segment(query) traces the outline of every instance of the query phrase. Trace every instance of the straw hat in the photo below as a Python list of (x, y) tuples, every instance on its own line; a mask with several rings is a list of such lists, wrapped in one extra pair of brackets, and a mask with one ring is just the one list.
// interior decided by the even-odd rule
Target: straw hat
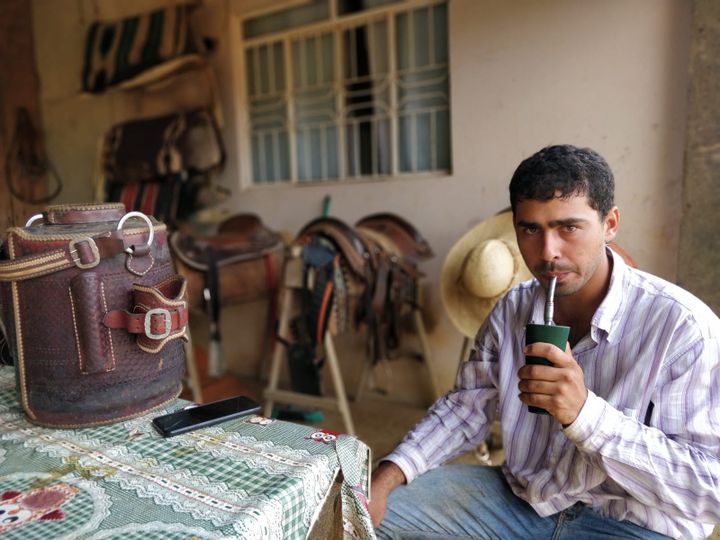
[(501, 213), (481, 222), (466, 233), (452, 246), (444, 262), (440, 277), (441, 298), (449, 318), (461, 333), (470, 338), (474, 338), (479, 328), (499, 298), (515, 284), (530, 279), (532, 275), (524, 263), (517, 244), (511, 211)]

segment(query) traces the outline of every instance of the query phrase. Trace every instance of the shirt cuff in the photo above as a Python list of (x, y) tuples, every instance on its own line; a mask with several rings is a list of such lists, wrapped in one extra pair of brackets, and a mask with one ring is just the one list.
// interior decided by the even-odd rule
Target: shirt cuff
[(389, 461), (397, 465), (401, 470), (405, 476), (407, 485), (418, 476), (427, 470), (427, 466), (424, 459), (415, 452), (401, 444), (389, 454), (380, 461)]
[(602, 432), (601, 425), (606, 416), (609, 406), (606, 401), (599, 397), (591, 391), (588, 390), (587, 398), (576, 419), (562, 431), (580, 450), (589, 451), (595, 451), (600, 447), (604, 439)]

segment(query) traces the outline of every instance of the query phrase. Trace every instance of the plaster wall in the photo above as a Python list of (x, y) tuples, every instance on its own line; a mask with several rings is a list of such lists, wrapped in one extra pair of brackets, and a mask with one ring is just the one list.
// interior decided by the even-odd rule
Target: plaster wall
[(685, 178), (683, 193), (683, 214), (680, 232), (678, 283), (703, 299), (717, 314), (720, 310), (720, 292), (717, 287), (718, 269), (720, 265), (720, 238), (717, 233), (720, 219), (716, 210), (720, 201), (720, 194), (717, 188), (720, 171), (720, 63), (717, 53), (720, 43), (720, 4), (709, 0), (695, 0), (694, 4), (693, 39), (691, 49), (687, 139), (686, 143)]
[[(219, 40), (212, 61), (225, 120), (223, 129), (230, 157), (220, 182), (234, 191), (227, 209), (256, 212), (272, 227), (293, 234), (305, 223), (320, 213), (324, 195), (332, 197), (331, 214), (351, 223), (370, 212), (389, 211), (400, 214), (420, 228), (435, 251), (436, 258), (424, 264), (426, 305), (436, 323), (428, 331), (440, 388), (449, 388), (455, 373), (462, 337), (445, 316), (439, 297), (438, 281), (444, 257), (455, 241), (472, 226), (508, 205), (507, 185), (514, 168), (524, 158), (545, 145), (564, 142), (593, 147), (604, 155), (615, 172), (622, 227), (617, 242), (633, 256), (640, 267), (673, 281), (676, 277), (683, 167), (688, 54), (692, 4), (681, 0), (610, 1), (574, 0), (453, 0), (449, 2), (453, 170), (449, 176), (294, 187), (243, 188), (241, 173), (245, 165), (236, 127), (242, 125), (244, 111), (234, 98), (238, 90), (233, 68), (239, 54), (231, 46), (239, 24), (234, 15), (272, 5), (269, 1), (206, 0), (199, 14), (204, 33)], [(85, 25), (102, 11), (120, 10), (119, 4), (106, 0), (72, 2), (34, 0), (35, 33), (48, 149), (66, 181), (63, 201), (90, 200), (97, 139), (113, 122), (173, 106), (183, 100), (203, 99), (201, 88), (180, 91), (170, 100), (157, 99), (152, 107), (138, 97), (115, 93), (93, 98), (78, 97)], [(157, 0), (122, 2), (122, 9), (143, 11), (161, 3)]]

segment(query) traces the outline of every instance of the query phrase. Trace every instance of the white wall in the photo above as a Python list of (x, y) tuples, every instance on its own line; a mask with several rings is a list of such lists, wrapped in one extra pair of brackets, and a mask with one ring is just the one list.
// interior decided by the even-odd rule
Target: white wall
[[(618, 240), (642, 268), (672, 280), (676, 275), (676, 258), (681, 207), (681, 188), (691, 3), (683, 0), (541, 0), (450, 0), (450, 31), (453, 157), (454, 173), (448, 177), (332, 185), (240, 189), (240, 156), (235, 130), (236, 118), (244, 112), (233, 103), (232, 69), (233, 55), (229, 41), (233, 12), (268, 5), (270, 0), (232, 3), (221, 0), (206, 1), (202, 16), (209, 34), (220, 39), (214, 61), (225, 118), (225, 138), (231, 155), (221, 182), (234, 189), (231, 210), (258, 212), (271, 227), (293, 233), (320, 212), (323, 196), (332, 196), (331, 214), (351, 223), (370, 212), (391, 211), (408, 218), (427, 237), (437, 256), (422, 267), (427, 272), (428, 304), (438, 320), (429, 337), (442, 387), (451, 386), (462, 339), (443, 313), (437, 283), (444, 256), (455, 241), (474, 224), (508, 205), (507, 185), (514, 168), (524, 158), (547, 144), (566, 143), (592, 147), (604, 155), (615, 172), (622, 225)], [(82, 103), (69, 92), (42, 88), (49, 152), (56, 158), (68, 185), (63, 200), (81, 200), (87, 197), (95, 139), (117, 117), (133, 111), (113, 103), (117, 98), (96, 98), (93, 104)], [(41, 82), (58, 81), (57, 62), (78, 81), (82, 47), (73, 3), (34, 0)], [(68, 33), (70, 43), (58, 44), (57, 25)]]
[[(437, 283), (444, 256), (455, 241), (474, 224), (509, 205), (507, 185), (515, 167), (524, 158), (547, 144), (568, 143), (595, 148), (607, 159), (617, 178), (617, 203), (621, 209), (621, 229), (617, 240), (643, 268), (674, 280), (680, 214), (685, 105), (691, 3), (680, 1), (552, 1), (450, 0), (451, 93), (454, 173), (449, 177), (331, 186), (251, 189), (236, 193), (234, 207), (259, 212), (275, 227), (293, 231), (320, 212), (322, 196), (332, 196), (332, 213), (351, 223), (367, 213), (386, 210), (405, 216), (427, 237), (438, 257), (423, 266), (430, 286), (429, 304), (441, 320), (430, 336), (435, 361), (444, 386), (451, 385), (462, 339), (442, 311)], [(237, 173), (229, 168), (227, 178)]]

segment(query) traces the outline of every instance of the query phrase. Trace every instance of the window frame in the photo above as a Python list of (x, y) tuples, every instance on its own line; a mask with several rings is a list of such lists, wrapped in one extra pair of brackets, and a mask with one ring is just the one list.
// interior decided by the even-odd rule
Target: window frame
[[(305, 25), (296, 29), (270, 33), (257, 37), (245, 39), (243, 33), (244, 22), (249, 19), (274, 13), (305, 4), (308, 0), (288, 0), (265, 8), (242, 11), (239, 2), (233, 4), (230, 18), (230, 35), (233, 88), (232, 99), (234, 105), (236, 146), (240, 153), (238, 163), (241, 189), (273, 189), (323, 185), (336, 186), (363, 183), (451, 176), (453, 172), (452, 118), (451, 93), (449, 0), (406, 0), (396, 3), (368, 9), (362, 12), (338, 16), (336, 0), (329, 0), (329, 17), (325, 20)], [(333, 84), (338, 117), (343, 119), (345, 91), (342, 87), (342, 60), (341, 56), (342, 34), (346, 30), (378, 21), (385, 20), (387, 29), (388, 47), (394, 53), (387, 55), (390, 89), (389, 109), (391, 152), (389, 174), (360, 175), (348, 176), (346, 139), (343, 121), (338, 123), (338, 158), (339, 176), (335, 178), (299, 180), (295, 139), (292, 133), (295, 127), (293, 100), (285, 99), (287, 115), (290, 179), (255, 182), (253, 176), (252, 143), (248, 88), (246, 76), (246, 50), (251, 47), (280, 41), (286, 59), (292, 57), (292, 41), (329, 32), (333, 34), (333, 50), (335, 77)], [(448, 55), (446, 72), (448, 89), (447, 106), (449, 127), (448, 136), (449, 165), (447, 169), (404, 172), (400, 171), (399, 110), (397, 86), (398, 80), (396, 49), (396, 29), (393, 19), (399, 13), (410, 13), (415, 9), (435, 6), (445, 3), (448, 15), (447, 23)], [(287, 85), (292, 78), (292, 64), (285, 61), (284, 76)]]

